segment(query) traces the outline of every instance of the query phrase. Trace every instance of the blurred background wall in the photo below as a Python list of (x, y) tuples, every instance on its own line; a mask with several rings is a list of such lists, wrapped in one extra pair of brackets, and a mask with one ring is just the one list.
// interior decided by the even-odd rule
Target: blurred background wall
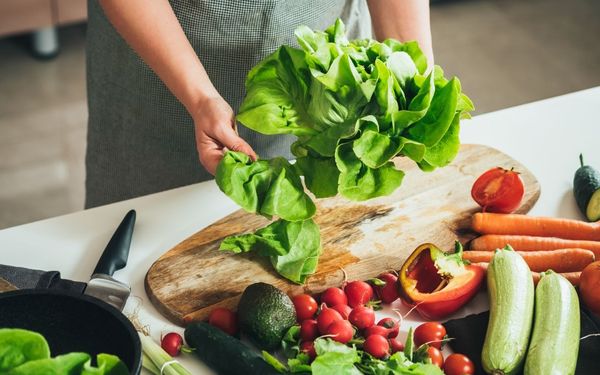
[[(87, 114), (85, 84), (85, 0), (0, 0), (0, 229), (83, 209), (84, 160)], [(445, 68), (446, 72), (460, 77), (464, 90), (473, 100), (479, 114), (600, 85), (600, 0), (447, 0), (433, 2), (431, 6), (432, 29), (436, 62)], [(58, 51), (52, 49), (53, 35), (42, 28), (57, 25)], [(28, 31), (40, 28), (43, 32), (32, 35)], [(39, 57), (32, 56), (32, 46), (36, 52)]]

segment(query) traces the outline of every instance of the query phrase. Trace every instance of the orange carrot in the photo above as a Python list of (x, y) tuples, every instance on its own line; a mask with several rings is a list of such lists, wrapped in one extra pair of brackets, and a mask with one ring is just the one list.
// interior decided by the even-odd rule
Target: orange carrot
[[(552, 251), (538, 251), (518, 252), (523, 258), (533, 272), (542, 272), (550, 269), (559, 273), (581, 271), (586, 266), (594, 261), (594, 253), (588, 250), (582, 249), (561, 249)], [(463, 252), (463, 259), (467, 260), (473, 263), (490, 262), (495, 253), (488, 251), (480, 251), (472, 250)]]
[[(571, 282), (574, 286), (578, 286), (580, 278), (581, 272), (566, 272), (564, 273), (559, 273), (560, 275), (564, 277)], [(538, 283), (541, 277), (541, 274), (537, 272), (532, 272), (533, 279), (535, 286)], [(472, 263), (479, 266), (487, 270), (489, 263)]]
[(583, 221), (560, 218), (542, 217), (538, 217), (515, 214), (477, 213), (473, 215), (472, 224), (472, 229), (483, 234), (529, 235), (531, 236), (554, 237), (576, 240), (585, 240), (600, 241), (600, 222), (594, 223), (588, 223)]
[(485, 250), (492, 251), (509, 245), (514, 249), (520, 251), (530, 251), (553, 250), (569, 248), (577, 248), (586, 249), (594, 252), (596, 259), (600, 259), (600, 241), (570, 240), (552, 237), (541, 237), (517, 235), (505, 235), (487, 234), (471, 240), (470, 247), (473, 250)]

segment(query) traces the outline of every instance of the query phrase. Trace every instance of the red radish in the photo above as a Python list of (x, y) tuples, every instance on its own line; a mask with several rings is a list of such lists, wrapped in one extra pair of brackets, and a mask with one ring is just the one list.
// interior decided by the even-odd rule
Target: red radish
[(292, 300), (296, 310), (297, 320), (300, 322), (304, 320), (313, 318), (318, 309), (317, 303), (313, 297), (307, 294), (300, 294), (293, 297)]
[(209, 324), (210, 324), (219, 328), (230, 335), (235, 335), (238, 331), (237, 317), (235, 313), (225, 308), (217, 308), (212, 310), (209, 316)]
[(358, 306), (367, 304), (373, 296), (373, 290), (370, 284), (363, 281), (358, 280), (350, 282), (345, 286), (344, 291), (347, 297), (348, 301), (348, 305), (353, 308)]
[(389, 330), (386, 328), (382, 326), (378, 325), (374, 325), (364, 330), (363, 335), (366, 339), (367, 338), (372, 335), (379, 335), (387, 338), (389, 334)]
[(401, 352), (404, 351), (405, 347), (404, 343), (399, 340), (396, 338), (391, 338), (393, 339), (389, 339), (389, 341), (391, 349), (392, 354), (397, 352)]
[(334, 287), (330, 287), (324, 291), (321, 295), (321, 302), (325, 304), (330, 307), (341, 304), (346, 305), (348, 304), (348, 300), (346, 295), (342, 289)]
[(349, 316), (349, 322), (351, 323), (359, 329), (365, 329), (374, 325), (375, 321), (375, 314), (373, 309), (369, 307), (365, 306), (356, 306), (352, 311)]
[(183, 339), (181, 335), (175, 332), (171, 332), (162, 337), (161, 342), (161, 346), (169, 355), (173, 357), (178, 356), (180, 352), (183, 345)]
[(354, 331), (349, 321), (340, 319), (331, 323), (327, 328), (325, 334), (327, 335), (331, 335), (331, 339), (339, 342), (344, 344), (351, 340), (354, 334)]
[(312, 341), (302, 341), (299, 347), (301, 352), (303, 352), (307, 354), (312, 361), (316, 356), (316, 352), (314, 346), (314, 342)]
[(302, 341), (312, 341), (319, 335), (317, 321), (313, 319), (308, 319), (303, 321), (300, 325), (300, 337)]
[(348, 320), (350, 314), (352, 310), (348, 305), (343, 304), (339, 304), (332, 307), (335, 310), (339, 312), (343, 319)]
[(372, 335), (367, 338), (363, 344), (363, 350), (376, 358), (381, 359), (389, 355), (390, 350), (390, 346), (387, 339), (385, 337), (378, 335)]
[(398, 335), (400, 326), (399, 321), (389, 317), (388, 318), (384, 318), (380, 320), (377, 324), (378, 326), (382, 326), (388, 329), (388, 336), (386, 336), (390, 338), (394, 338)]
[(323, 305), (322, 304), (322, 309), (317, 318), (317, 323), (318, 329), (321, 334), (326, 334), (327, 327), (335, 321), (339, 320), (343, 320), (342, 316), (337, 311), (332, 308), (329, 308)]
[(393, 274), (388, 272), (380, 275), (376, 278), (386, 283), (382, 286), (375, 285), (375, 291), (378, 297), (383, 303), (390, 304), (397, 300), (399, 297), (397, 286), (397, 282), (398, 278)]

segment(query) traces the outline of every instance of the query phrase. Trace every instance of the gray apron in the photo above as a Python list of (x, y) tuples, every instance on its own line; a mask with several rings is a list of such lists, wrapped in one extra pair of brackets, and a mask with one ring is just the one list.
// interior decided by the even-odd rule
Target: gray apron
[[(110, 24), (96, 0), (88, 0), (89, 16), (87, 38), (87, 83), (89, 114), (86, 162), (86, 207), (92, 207), (203, 181), (213, 177), (200, 165), (196, 148), (193, 122), (186, 110), (152, 71), (128, 46)], [(293, 30), (303, 24), (320, 31), (332, 24), (340, 16), (346, 24), (350, 38), (369, 37), (371, 33), (371, 24), (365, 0), (171, 0), (170, 2), (181, 25), (217, 90), (237, 113), (244, 94), (244, 81), (248, 71), (258, 62), (282, 44), (296, 45)], [(289, 147), (294, 138), (290, 136), (265, 136), (239, 125), (239, 133), (254, 149), (260, 157), (290, 156)]]

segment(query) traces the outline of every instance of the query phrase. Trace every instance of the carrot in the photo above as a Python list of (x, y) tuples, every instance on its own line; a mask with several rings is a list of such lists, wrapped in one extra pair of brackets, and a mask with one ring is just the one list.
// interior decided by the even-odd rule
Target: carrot
[[(580, 271), (586, 266), (594, 261), (594, 253), (588, 250), (582, 249), (561, 249), (552, 251), (532, 251), (524, 252), (518, 251), (533, 272), (542, 272), (551, 269), (558, 273)], [(463, 259), (467, 260), (473, 263), (490, 262), (495, 253), (488, 251), (480, 251), (472, 250), (463, 252)]]
[(472, 229), (479, 233), (486, 234), (523, 235), (549, 237), (556, 237), (566, 239), (600, 241), (600, 222), (592, 223), (562, 218), (538, 217), (515, 214), (477, 213), (473, 215), (472, 224)]
[[(564, 273), (559, 273), (560, 275), (564, 277), (571, 282), (574, 286), (578, 286), (580, 278), (581, 272), (566, 272)], [(533, 279), (535, 286), (538, 283), (541, 277), (541, 274), (537, 272), (532, 272)], [(472, 263), (483, 268), (487, 270), (489, 263)]]
[(487, 234), (471, 240), (470, 247), (473, 250), (485, 250), (492, 251), (499, 248), (503, 248), (508, 244), (514, 249), (520, 251), (529, 251), (552, 250), (571, 248), (577, 248), (586, 249), (594, 252), (596, 259), (600, 259), (600, 241), (570, 240), (552, 237), (541, 237), (518, 235), (505, 235)]

